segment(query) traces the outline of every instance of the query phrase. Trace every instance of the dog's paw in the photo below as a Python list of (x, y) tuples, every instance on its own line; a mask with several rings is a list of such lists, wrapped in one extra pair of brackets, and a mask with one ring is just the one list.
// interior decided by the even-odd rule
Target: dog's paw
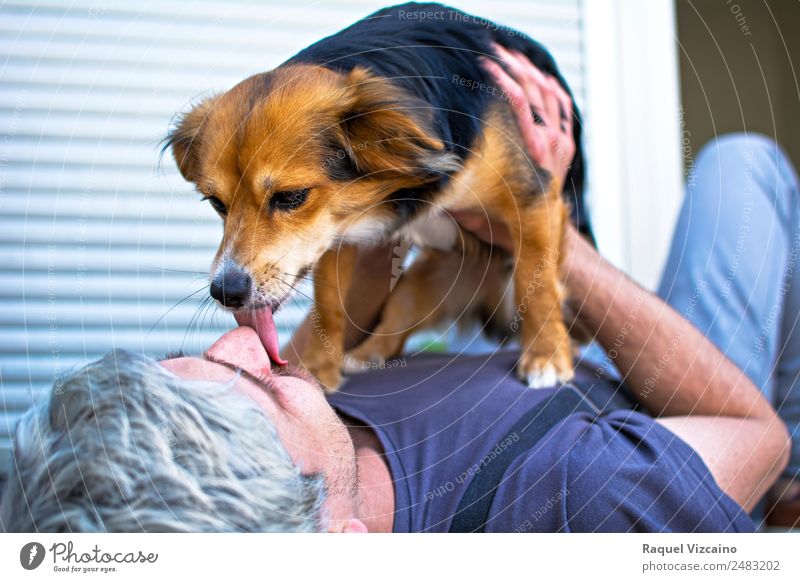
[(343, 368), (346, 373), (355, 374), (374, 369), (378, 369), (384, 367), (386, 361), (381, 358), (375, 359), (371, 358), (367, 359), (363, 359), (351, 353), (345, 355)]
[(555, 367), (548, 363), (541, 369), (535, 369), (527, 373), (525, 379), (524, 379), (529, 387), (535, 389), (551, 387), (559, 383), (558, 373)]
[(574, 376), (574, 372), (570, 358), (561, 356), (550, 358), (538, 356), (527, 357), (524, 354), (518, 365), (518, 377), (531, 388), (536, 389), (553, 387), (571, 380)]
[(326, 392), (331, 393), (337, 392), (343, 382), (343, 377), (340, 369), (336, 366), (328, 367), (317, 372), (311, 372), (315, 375), (322, 385)]
[(346, 354), (344, 360), (344, 370), (350, 373), (358, 373), (373, 369), (379, 368), (384, 366), (386, 360), (381, 353), (376, 350), (370, 348), (371, 342), (368, 340)]
[(339, 366), (334, 362), (325, 362), (320, 365), (314, 366), (305, 366), (310, 373), (316, 377), (327, 393), (331, 393), (335, 392), (340, 388), (343, 381), (343, 377)]

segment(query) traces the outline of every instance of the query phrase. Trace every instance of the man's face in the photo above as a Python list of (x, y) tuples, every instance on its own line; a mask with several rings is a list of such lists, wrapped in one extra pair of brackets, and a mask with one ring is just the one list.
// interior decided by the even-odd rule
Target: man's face
[[(232, 389), (240, 392), (253, 400), (273, 423), (281, 440), (295, 463), (307, 474), (323, 474), (328, 490), (326, 506), (330, 519), (345, 519), (353, 515), (356, 501), (357, 484), (355, 452), (349, 433), (326, 400), (318, 383), (306, 372), (297, 368), (289, 367), (279, 374), (273, 373), (270, 360), (256, 332), (249, 327), (239, 327), (225, 334), (205, 353), (203, 358), (181, 357), (164, 360), (162, 365), (176, 375), (186, 379), (228, 383), (235, 379)], [(243, 371), (237, 379), (237, 369)]]

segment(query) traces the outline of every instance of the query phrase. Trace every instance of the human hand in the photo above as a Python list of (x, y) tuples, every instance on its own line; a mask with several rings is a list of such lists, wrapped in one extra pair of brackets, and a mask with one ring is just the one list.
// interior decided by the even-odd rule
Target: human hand
[[(482, 63), (502, 90), (513, 111), (528, 154), (535, 164), (548, 172), (563, 186), (576, 150), (573, 134), (573, 115), (571, 98), (556, 79), (543, 73), (522, 54), (509, 51), (498, 45), (493, 46), (510, 72), (506, 72), (496, 61), (488, 58), (481, 58)], [(505, 225), (492, 220), (486, 212), (459, 211), (453, 213), (454, 218), (465, 228), (483, 240), (513, 253), (513, 243)]]
[(522, 54), (495, 44), (494, 47), (510, 74), (494, 60), (482, 56), (481, 62), (502, 90), (514, 114), (527, 151), (533, 161), (540, 167), (546, 170), (563, 185), (576, 151), (573, 135), (573, 112), (571, 99), (557, 79), (542, 72)]

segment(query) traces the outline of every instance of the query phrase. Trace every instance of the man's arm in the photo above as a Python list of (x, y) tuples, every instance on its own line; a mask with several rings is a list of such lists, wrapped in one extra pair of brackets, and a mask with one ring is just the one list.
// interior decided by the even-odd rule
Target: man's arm
[(780, 474), (788, 461), (789, 441), (786, 429), (770, 405), (748, 378), (690, 323), (657, 297), (643, 289), (604, 259), (570, 227), (565, 235), (567, 257), (564, 264), (564, 275), (570, 303), (580, 322), (607, 351), (642, 405), (654, 415), (660, 417), (658, 421), (694, 448), (708, 466), (721, 488), (746, 509), (751, 509)]

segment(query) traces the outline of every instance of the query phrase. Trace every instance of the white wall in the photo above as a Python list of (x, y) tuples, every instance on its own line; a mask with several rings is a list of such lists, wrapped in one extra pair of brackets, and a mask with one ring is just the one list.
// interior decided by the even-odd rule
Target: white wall
[(682, 168), (680, 154), (680, 99), (674, 6), (672, 0), (585, 0), (583, 4), (586, 64), (587, 110), (590, 120), (586, 129), (589, 164), (591, 211), (601, 250), (609, 259), (646, 287), (655, 288), (663, 268), (677, 215), (683, 196)]

